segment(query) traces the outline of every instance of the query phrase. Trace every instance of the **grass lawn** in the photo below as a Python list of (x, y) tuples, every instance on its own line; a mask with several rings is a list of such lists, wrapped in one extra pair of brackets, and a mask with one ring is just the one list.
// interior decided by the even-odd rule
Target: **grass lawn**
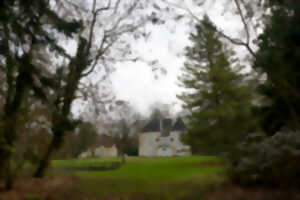
[[(72, 171), (75, 175), (80, 177), (81, 181), (81, 188), (86, 191), (92, 192), (98, 196), (104, 197), (109, 196), (122, 196), (123, 198), (133, 198), (128, 196), (144, 194), (156, 196), (151, 199), (158, 197), (161, 199), (178, 199), (193, 195), (199, 197), (198, 193), (200, 193), (210, 187), (219, 184), (223, 179), (221, 173), (223, 167), (220, 161), (217, 157), (209, 156), (194, 156), (190, 157), (171, 157), (167, 158), (161, 157), (151, 158), (131, 157), (127, 158), (126, 164), (115, 170), (101, 171)], [(68, 160), (59, 160), (53, 161), (54, 168), (87, 167), (96, 167), (104, 163), (118, 160), (118, 158), (102, 158), (98, 159)]]

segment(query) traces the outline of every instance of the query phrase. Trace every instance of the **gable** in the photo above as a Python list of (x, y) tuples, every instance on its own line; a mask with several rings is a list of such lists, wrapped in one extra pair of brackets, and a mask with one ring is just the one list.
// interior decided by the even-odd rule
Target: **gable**
[(160, 120), (156, 119), (151, 120), (147, 125), (146, 125), (142, 131), (143, 132), (159, 132), (160, 130)]
[(185, 131), (186, 129), (186, 127), (182, 119), (180, 118), (179, 117), (173, 126), (171, 130), (174, 131)]
[(173, 126), (173, 120), (171, 119), (162, 119), (164, 120), (155, 119), (151, 120), (144, 128), (142, 131), (143, 133), (150, 132), (160, 132), (165, 134), (163, 135), (167, 135), (169, 134), (165, 132), (176, 131), (185, 131), (186, 129), (186, 127), (182, 119), (180, 118), (178, 118), (174, 124)]

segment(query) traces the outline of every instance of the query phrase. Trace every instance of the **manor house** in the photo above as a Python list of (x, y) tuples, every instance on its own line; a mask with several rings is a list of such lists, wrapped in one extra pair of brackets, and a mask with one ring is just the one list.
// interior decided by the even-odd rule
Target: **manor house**
[(147, 157), (154, 156), (187, 156), (191, 154), (190, 147), (182, 143), (182, 137), (186, 130), (184, 123), (180, 117), (176, 120), (168, 119), (154, 119), (149, 122), (142, 131), (142, 132), (139, 136), (139, 156), (149, 156)]

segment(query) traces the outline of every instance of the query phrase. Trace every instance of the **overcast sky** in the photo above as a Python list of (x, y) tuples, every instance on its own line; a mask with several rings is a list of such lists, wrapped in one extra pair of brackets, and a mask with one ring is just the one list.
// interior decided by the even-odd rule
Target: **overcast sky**
[[(181, 67), (182, 69), (185, 57), (178, 54), (184, 54), (184, 48), (190, 44), (188, 37), (191, 31), (191, 27), (187, 25), (185, 21), (177, 22), (168, 21), (167, 24), (161, 25), (149, 25), (149, 30), (151, 30), (151, 37), (146, 41), (139, 41), (134, 43), (134, 47), (137, 52), (145, 58), (149, 60), (154, 59), (158, 59), (160, 64), (167, 70), (167, 75), (160, 75), (158, 79), (156, 79), (150, 67), (144, 63), (140, 62), (133, 63), (129, 62), (125, 63), (118, 63), (116, 66), (116, 70), (111, 77), (113, 88), (118, 98), (128, 101), (139, 111), (144, 113), (149, 111), (149, 106), (156, 102), (159, 102), (169, 104), (174, 104), (175, 111), (179, 111), (181, 108), (181, 102), (176, 98), (176, 94), (180, 94), (182, 90), (178, 85), (177, 77), (181, 75)], [(202, 11), (202, 13), (207, 13), (216, 25), (224, 30), (228, 34), (237, 36), (242, 27), (240, 21), (236, 18), (229, 14), (223, 16), (223, 3), (219, 1), (213, 6), (206, 6)]]

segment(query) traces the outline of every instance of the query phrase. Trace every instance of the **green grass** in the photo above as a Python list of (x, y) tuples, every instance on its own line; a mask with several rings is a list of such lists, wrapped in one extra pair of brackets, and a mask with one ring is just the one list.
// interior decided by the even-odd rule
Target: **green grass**
[[(222, 171), (223, 167), (219, 158), (211, 156), (194, 156), (190, 157), (151, 158), (131, 157), (127, 158), (126, 164), (121, 166), (119, 169), (106, 171), (77, 171), (72, 173), (81, 178), (81, 186), (83, 190), (93, 192), (100, 196), (119, 195), (139, 193), (163, 196), (167, 199), (174, 199), (173, 197), (185, 196), (192, 192), (199, 191), (203, 189), (219, 183), (223, 180), (220, 172)], [(81, 167), (95, 167), (111, 161), (117, 161), (119, 158), (102, 158), (100, 159), (68, 160), (58, 160), (53, 162), (53, 166), (56, 168)]]

